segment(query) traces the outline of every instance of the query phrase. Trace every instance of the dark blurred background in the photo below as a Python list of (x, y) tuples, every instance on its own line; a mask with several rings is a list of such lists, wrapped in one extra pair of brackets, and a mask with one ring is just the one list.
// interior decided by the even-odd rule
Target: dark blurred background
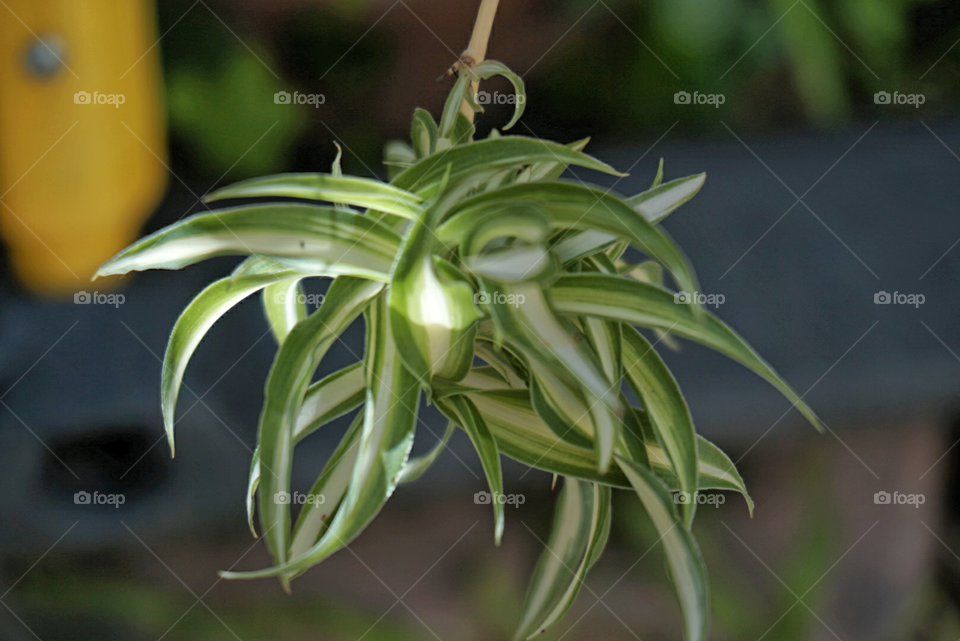
[[(121, 0), (83, 7), (67, 0), (0, 1), (0, 224), (5, 243), (0, 294), (0, 641), (85, 639), (509, 639), (552, 516), (551, 477), (506, 464), (507, 491), (526, 495), (524, 506), (509, 510), (504, 544), (494, 548), (489, 510), (471, 499), (484, 486), (479, 462), (461, 433), (424, 479), (402, 488), (358, 541), (297, 581), (289, 597), (273, 582), (219, 582), (218, 570), (264, 567), (269, 557), (245, 525), (244, 492), (265, 376), (276, 348), (255, 296), (228, 314), (204, 340), (190, 365), (179, 407), (177, 458), (168, 457), (159, 407), (160, 361), (171, 326), (191, 297), (238, 262), (224, 258), (183, 270), (86, 283), (91, 268), (140, 235), (203, 209), (199, 198), (215, 187), (268, 172), (329, 170), (340, 143), (345, 173), (383, 177), (382, 147), (390, 139), (405, 139), (415, 106), (438, 113), (453, 81), (443, 75), (468, 42), (478, 2), (250, 0)], [(589, 151), (631, 175), (619, 181), (578, 171), (567, 175), (630, 195), (646, 189), (664, 157), (666, 180), (706, 170), (703, 192), (664, 223), (696, 265), (706, 293), (724, 296), (717, 313), (750, 341), (808, 401), (830, 429), (817, 436), (781, 396), (722, 357), (686, 344), (663, 352), (687, 395), (699, 430), (732, 455), (758, 505), (753, 519), (737, 496), (701, 510), (695, 528), (712, 578), (714, 639), (956, 639), (960, 634), (960, 330), (958, 326), (960, 146), (960, 4), (925, 0), (502, 0), (488, 53), (523, 75), (528, 93), (527, 112), (511, 133), (567, 142), (591, 135)], [(679, 616), (653, 530), (634, 497), (618, 492), (612, 541), (568, 616), (543, 636), (550, 639), (681, 639)], [(294, 484), (306, 490), (346, 426), (342, 420), (303, 443)], [(363, 351), (359, 325), (328, 355), (320, 374), (341, 368)], [(76, 102), (75, 91), (114, 93), (116, 86), (127, 96), (121, 107)], [(479, 137), (509, 120), (508, 104), (477, 115)], [(445, 424), (431, 413), (418, 429), (417, 451), (428, 449)], [(124, 495), (121, 506), (77, 504), (76, 492)], [(923, 505), (877, 504), (877, 492), (921, 495)], [(276, 104), (275, 92), (321, 96), (316, 106)], [(484, 89), (505, 92), (509, 85), (493, 79)]]

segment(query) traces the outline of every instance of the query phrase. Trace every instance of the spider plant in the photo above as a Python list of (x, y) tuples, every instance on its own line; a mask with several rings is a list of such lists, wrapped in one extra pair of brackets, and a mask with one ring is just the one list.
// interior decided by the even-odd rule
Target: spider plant
[[(330, 173), (286, 174), (245, 181), (209, 194), (205, 201), (257, 199), (251, 203), (192, 216), (144, 238), (101, 267), (99, 276), (149, 269), (177, 269), (217, 255), (248, 255), (233, 273), (202, 290), (174, 325), (164, 358), (161, 411), (172, 450), (177, 395), (189, 360), (206, 332), (234, 305), (257, 291), (279, 347), (268, 377), (246, 502), (252, 531), (255, 511), (274, 566), (257, 571), (223, 573), (230, 578), (278, 577), (283, 585), (352, 542), (375, 517), (398, 486), (417, 479), (437, 457), (455, 427), (463, 428), (477, 450), (491, 493), (503, 494), (500, 454), (563, 477), (552, 534), (531, 582), (516, 637), (531, 638), (559, 619), (573, 603), (586, 574), (602, 553), (610, 527), (612, 489), (633, 489), (658, 530), (688, 639), (705, 639), (708, 625), (708, 587), (704, 565), (691, 531), (697, 502), (688, 499), (702, 489), (733, 490), (753, 505), (732, 460), (697, 433), (676, 381), (639, 326), (670, 342), (678, 336), (719, 351), (771, 382), (816, 426), (818, 420), (788, 385), (730, 328), (695, 303), (679, 303), (663, 283), (665, 272), (680, 290), (698, 290), (693, 268), (659, 223), (702, 188), (703, 173), (662, 183), (662, 162), (650, 189), (630, 197), (559, 177), (571, 165), (622, 177), (615, 169), (583, 152), (587, 139), (565, 144), (493, 132), (481, 141), (460, 106), (466, 101), (479, 111), (470, 82), (502, 74), (512, 83), (518, 99), (507, 130), (521, 117), (526, 103), (523, 81), (500, 62), (484, 61), (462, 69), (438, 122), (424, 109), (414, 112), (410, 143), (390, 142), (385, 153), (390, 182), (341, 175), (338, 156)], [(332, 420), (361, 408), (310, 490), (325, 502), (301, 510), (294, 524), (287, 501), (296, 445)], [(317, 369), (332, 343), (361, 315), (367, 328), (363, 360), (314, 382)], [(421, 401), (434, 404), (450, 421), (445, 435), (427, 455), (410, 458)], [(309, 315), (298, 294), (305, 278), (332, 278), (321, 306)], [(504, 525), (503, 504), (492, 499), (494, 540), (500, 542)], [(623, 258), (630, 245), (649, 259), (633, 265)], [(673, 491), (688, 498), (676, 503)]]

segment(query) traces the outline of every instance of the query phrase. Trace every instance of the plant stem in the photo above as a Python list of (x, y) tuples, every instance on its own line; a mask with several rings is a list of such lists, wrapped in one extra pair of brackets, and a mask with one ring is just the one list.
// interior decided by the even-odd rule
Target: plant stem
[[(470, 66), (477, 64), (483, 61), (485, 57), (494, 20), (498, 6), (500, 0), (481, 0), (479, 10), (470, 41), (467, 48), (461, 56), (461, 60)], [(461, 111), (472, 123), (474, 118), (474, 112), (465, 100), (461, 107)], [(470, 91), (477, 93), (479, 81), (471, 83)]]

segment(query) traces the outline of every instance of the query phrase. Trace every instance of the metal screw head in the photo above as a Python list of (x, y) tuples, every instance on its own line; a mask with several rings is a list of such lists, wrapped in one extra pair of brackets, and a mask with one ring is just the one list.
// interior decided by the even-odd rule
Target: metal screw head
[(28, 72), (32, 75), (42, 79), (47, 79), (56, 75), (64, 66), (64, 60), (66, 53), (66, 45), (63, 38), (55, 34), (45, 34), (33, 40), (28, 46), (25, 53), (25, 62)]

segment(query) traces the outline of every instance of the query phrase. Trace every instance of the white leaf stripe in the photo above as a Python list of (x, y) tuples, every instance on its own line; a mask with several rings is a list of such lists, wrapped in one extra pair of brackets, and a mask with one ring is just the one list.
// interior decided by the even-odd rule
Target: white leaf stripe
[(236, 198), (275, 197), (310, 199), (371, 209), (411, 219), (416, 218), (420, 211), (422, 202), (419, 196), (380, 181), (364, 178), (316, 173), (312, 174), (281, 174), (243, 181), (215, 191), (204, 198), (205, 202)]
[(398, 485), (416, 482), (432, 465), (445, 448), (455, 429), (454, 423), (450, 422), (444, 434), (429, 452), (421, 456), (409, 458), (398, 476)]
[(293, 327), (306, 316), (306, 308), (302, 298), (301, 278), (268, 285), (262, 292), (261, 299), (265, 316), (272, 332), (278, 344), (282, 343)]
[(279, 349), (267, 380), (264, 403), (259, 425), (258, 444), (261, 466), (272, 473), (262, 475), (259, 489), (260, 521), (269, 550), (278, 564), (286, 563), (290, 529), (289, 504), (276, 502), (274, 498), (278, 492), (289, 492), (293, 449), (293, 427), (310, 380), (318, 364), (331, 344), (357, 317), (368, 303), (382, 288), (383, 284), (341, 277), (331, 284), (323, 303), (317, 311), (293, 329)]
[[(365, 314), (367, 325), (367, 349), (365, 360), (367, 395), (362, 432), (348, 489), (336, 514), (319, 541), (298, 557), (284, 560), (273, 567), (258, 571), (222, 573), (223, 577), (249, 579), (271, 576), (291, 576), (318, 563), (354, 539), (378, 513), (395, 488), (412, 446), (419, 392), (417, 381), (401, 363), (391, 331), (384, 297), (378, 296)], [(280, 349), (289, 345), (294, 334), (302, 325), (298, 326)], [(261, 485), (261, 506), (265, 490)], [(324, 305), (331, 299), (329, 292)]]
[(702, 344), (727, 356), (753, 371), (779, 390), (818, 429), (822, 429), (819, 420), (801, 399), (779, 376), (741, 337), (719, 320), (707, 312), (695, 313), (690, 305), (675, 303), (673, 293), (656, 286), (617, 276), (581, 273), (561, 276), (549, 290), (551, 301), (557, 311), (569, 314), (598, 316), (631, 324), (663, 330)]
[[(437, 402), (438, 408), (452, 421), (456, 422), (469, 436), (480, 458), (491, 494), (495, 497), (503, 494), (503, 482), (497, 442), (473, 402), (466, 396), (456, 395)], [(495, 524), (495, 544), (500, 545), (504, 527), (504, 504), (492, 499)]]
[[(692, 496), (697, 492), (698, 474), (698, 459), (695, 429), (687, 405), (671, 373), (653, 347), (636, 329), (628, 326), (624, 328), (622, 343), (626, 377), (635, 394), (641, 399), (657, 438), (665, 450), (680, 481), (681, 489)], [(691, 501), (683, 504), (684, 521), (688, 528), (692, 525), (695, 503)]]
[(581, 184), (558, 181), (559, 182), (517, 184), (480, 194), (467, 199), (457, 206), (437, 231), (442, 243), (453, 244), (485, 214), (489, 214), (505, 207), (532, 206), (540, 209), (549, 216), (552, 225), (558, 229), (575, 229), (607, 232), (630, 242), (639, 250), (662, 262), (683, 289), (690, 291), (699, 290), (693, 270), (685, 256), (665, 232), (651, 224), (620, 198), (606, 191)]
[(582, 585), (586, 572), (602, 551), (609, 528), (610, 489), (565, 476), (550, 537), (534, 572), (524, 605), (522, 618), (516, 634), (517, 639), (532, 639), (560, 618), (572, 605)]
[(305, 394), (294, 425), (293, 436), (295, 441), (299, 441), (320, 427), (355, 408), (363, 402), (366, 388), (362, 363), (358, 362), (331, 374), (310, 386)]
[(228, 311), (246, 297), (273, 283), (291, 280), (295, 275), (288, 272), (278, 274), (251, 274), (234, 279), (229, 277), (217, 281), (205, 288), (183, 311), (175, 324), (170, 336), (164, 356), (161, 386), (161, 403), (166, 431), (170, 448), (174, 452), (174, 436), (175, 410), (180, 388), (186, 368), (193, 353), (209, 329)]
[(323, 496), (323, 503), (315, 504), (305, 504), (299, 514), (291, 539), (289, 558), (296, 558), (304, 553), (318, 541), (326, 525), (331, 522), (330, 516), (336, 512), (348, 488), (358, 452), (358, 445), (364, 418), (362, 410), (354, 419), (308, 494), (315, 496)]
[(666, 557), (668, 571), (679, 601), (684, 621), (685, 637), (688, 641), (704, 641), (707, 637), (709, 622), (709, 598), (705, 567), (698, 548), (690, 532), (678, 521), (669, 491), (655, 475), (644, 467), (617, 456), (617, 461), (629, 480), (660, 535)]
[(519, 168), (539, 161), (559, 161), (614, 175), (622, 175), (608, 165), (587, 155), (556, 143), (519, 136), (505, 136), (452, 147), (443, 152), (422, 159), (396, 176), (391, 183), (395, 186), (413, 192), (422, 192), (439, 179), (447, 166), (451, 166), (451, 181), (456, 182), (481, 170), (514, 167)]
[(100, 267), (96, 275), (103, 276), (152, 269), (178, 269), (215, 256), (252, 254), (299, 259), (309, 259), (327, 275), (349, 274), (385, 281), (401, 240), (395, 231), (370, 217), (331, 208), (298, 204), (252, 205), (192, 216), (142, 239)]
[(694, 197), (704, 184), (707, 175), (702, 173), (671, 181), (654, 187), (647, 191), (627, 199), (626, 202), (651, 223), (658, 223), (682, 205)]

